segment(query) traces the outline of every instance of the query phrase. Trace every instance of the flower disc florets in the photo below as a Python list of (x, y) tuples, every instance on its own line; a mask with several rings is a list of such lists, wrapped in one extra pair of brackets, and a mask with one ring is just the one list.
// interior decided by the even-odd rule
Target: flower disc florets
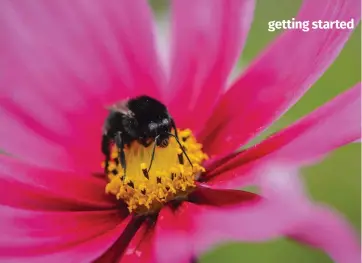
[(114, 145), (112, 148), (112, 157), (108, 167), (108, 177), (110, 181), (106, 187), (106, 192), (113, 194), (119, 199), (122, 199), (128, 206), (129, 211), (134, 213), (143, 214), (157, 212), (163, 205), (172, 200), (185, 197), (191, 191), (195, 188), (195, 181), (200, 173), (205, 171), (201, 163), (209, 157), (202, 151), (202, 145), (198, 143), (190, 130), (186, 129), (178, 132), (181, 143), (191, 162), (192, 166), (181, 149), (175, 138), (170, 137), (168, 146), (164, 148), (156, 147), (155, 153), (151, 169), (148, 171), (149, 166), (152, 154), (153, 144), (147, 147), (142, 146), (137, 142), (133, 142), (130, 146), (125, 148), (126, 164), (126, 177), (118, 159), (118, 150)]

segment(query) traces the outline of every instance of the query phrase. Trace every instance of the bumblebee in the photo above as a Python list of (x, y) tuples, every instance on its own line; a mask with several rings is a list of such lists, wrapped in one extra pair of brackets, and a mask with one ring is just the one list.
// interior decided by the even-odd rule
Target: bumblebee
[[(163, 147), (168, 147), (170, 136), (173, 136), (179, 144), (181, 148), (191, 165), (192, 165), (184, 149), (179, 141), (175, 122), (168, 111), (167, 107), (159, 101), (148, 96), (143, 95), (130, 99), (123, 100), (114, 104), (108, 108), (109, 114), (104, 123), (102, 141), (101, 145), (102, 151), (105, 156), (105, 171), (107, 171), (110, 158), (110, 148), (113, 143), (117, 146), (119, 153), (119, 161), (126, 176), (126, 160), (124, 150), (125, 147), (136, 141), (145, 147), (150, 146), (154, 141), (154, 146), (150, 164), (148, 170), (152, 169), (151, 168), (156, 146)], [(174, 134), (171, 133), (173, 129)]]

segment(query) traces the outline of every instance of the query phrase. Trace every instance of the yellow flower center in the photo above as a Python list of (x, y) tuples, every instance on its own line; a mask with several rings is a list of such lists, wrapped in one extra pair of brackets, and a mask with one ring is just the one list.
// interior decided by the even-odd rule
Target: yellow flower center
[(132, 143), (130, 147), (125, 147), (126, 167), (126, 177), (124, 171), (118, 160), (118, 149), (113, 145), (111, 160), (108, 167), (108, 173), (109, 182), (106, 187), (106, 192), (115, 195), (117, 199), (122, 199), (128, 206), (130, 213), (144, 214), (156, 212), (166, 203), (172, 200), (185, 197), (195, 188), (195, 181), (201, 172), (206, 171), (200, 164), (209, 157), (202, 150), (202, 145), (198, 143), (190, 130), (186, 129), (178, 132), (180, 141), (184, 149), (192, 164), (192, 166), (183, 152), (174, 137), (170, 137), (168, 146), (164, 148), (156, 147), (153, 162), (150, 170), (148, 170), (151, 159), (153, 148), (153, 144), (147, 147), (142, 146), (137, 142)]

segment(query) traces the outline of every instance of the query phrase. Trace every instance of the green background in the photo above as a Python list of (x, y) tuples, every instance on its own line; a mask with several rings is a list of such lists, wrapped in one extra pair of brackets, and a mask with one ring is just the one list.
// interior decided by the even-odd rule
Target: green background
[[(319, 164), (303, 169), (308, 190), (314, 199), (326, 203), (335, 208), (345, 215), (360, 232), (361, 226), (361, 151), (360, 144), (352, 144), (339, 149), (332, 153)], [(361, 27), (358, 26), (353, 35), (338, 58), (329, 69), (296, 105), (265, 134), (268, 134), (285, 126), (303, 116), (361, 80)], [(325, 254), (318, 250), (301, 245), (287, 239), (283, 239), (261, 244), (252, 244), (238, 243), (226, 244), (211, 251), (202, 257), (201, 263), (214, 263), (219, 262), (232, 263), (241, 262), (245, 263), (250, 262), (307, 263), (328, 263), (333, 262)], [(258, 0), (251, 31), (242, 58), (244, 64), (250, 61), (281, 32), (268, 32), (268, 21), (290, 19), (295, 16), (301, 4), (302, 0)], [(167, 1), (155, 0), (153, 4), (158, 13), (162, 13), (167, 7)]]

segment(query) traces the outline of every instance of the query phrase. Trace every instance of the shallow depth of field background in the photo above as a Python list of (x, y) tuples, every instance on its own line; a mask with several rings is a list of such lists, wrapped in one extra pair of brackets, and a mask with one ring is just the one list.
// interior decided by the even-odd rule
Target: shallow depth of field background
[[(339, 149), (331, 154), (319, 164), (303, 169), (304, 177), (309, 191), (314, 199), (328, 204), (342, 212), (360, 233), (361, 227), (361, 151), (359, 143)], [(358, 26), (353, 35), (336, 61), (322, 77), (300, 101), (279, 121), (271, 129), (267, 134), (286, 126), (361, 80), (361, 26)], [(203, 256), (201, 263), (217, 263), (221, 262), (230, 263), (242, 262), (299, 263), (328, 263), (332, 262), (323, 252), (298, 244), (286, 239), (282, 239), (262, 244), (245, 244), (237, 243), (227, 244), (218, 247)], [(295, 16), (301, 4), (302, 0), (258, 0), (254, 21), (242, 57), (243, 65), (249, 62), (273, 39), (278, 35), (281, 31), (268, 32), (268, 21), (290, 19)], [(167, 7), (167, 0), (155, 0), (151, 2), (160, 15)], [(295, 49), (303, 48), (303, 46), (296, 46)], [(339, 130), (344, 127), (334, 127)], [(293, 52), (293, 50), (286, 50), (286, 52)], [(304, 37), (309, 37), (307, 32)], [(244, 227), (240, 225), (234, 227)]]

